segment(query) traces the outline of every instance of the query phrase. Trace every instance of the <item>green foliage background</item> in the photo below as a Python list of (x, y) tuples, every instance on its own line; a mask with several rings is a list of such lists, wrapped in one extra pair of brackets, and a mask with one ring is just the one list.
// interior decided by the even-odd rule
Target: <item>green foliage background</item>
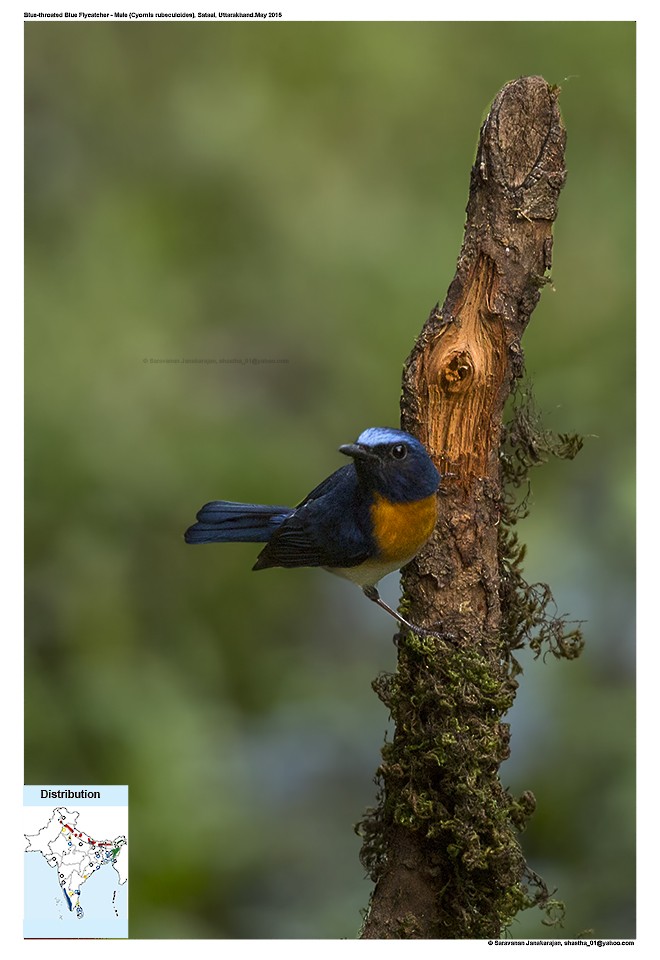
[[(634, 935), (633, 662), (634, 354), (634, 25), (630, 23), (148, 23), (32, 24), (26, 25), (26, 320), (27, 508), (26, 783), (130, 784), (131, 937), (354, 938), (369, 894), (351, 827), (374, 798), (373, 778), (388, 720), (369, 684), (378, 671), (394, 669), (393, 625), (353, 587), (315, 570), (250, 572), (255, 546), (187, 548), (180, 537), (201, 504), (212, 497), (292, 504), (343, 461), (335, 449), (370, 425), (397, 424), (401, 366), (431, 306), (444, 298), (461, 241), (469, 174), (481, 118), (502, 83), (533, 72), (562, 87), (569, 173), (555, 230), (554, 290), (546, 288), (525, 337), (527, 364), (547, 428), (589, 435), (577, 461), (551, 463), (533, 475), (532, 514), (519, 530), (529, 545), (527, 577), (551, 583), (559, 609), (585, 621), (586, 651), (577, 663), (527, 660), (512, 718), (512, 756), (501, 774), (513, 791), (534, 790), (539, 808), (523, 840), (530, 863), (568, 905), (564, 929), (547, 930), (538, 911), (521, 915), (512, 936)], [(387, 599), (397, 601), (397, 577), (385, 583)], [(227, 363), (240, 357), (286, 363)]]

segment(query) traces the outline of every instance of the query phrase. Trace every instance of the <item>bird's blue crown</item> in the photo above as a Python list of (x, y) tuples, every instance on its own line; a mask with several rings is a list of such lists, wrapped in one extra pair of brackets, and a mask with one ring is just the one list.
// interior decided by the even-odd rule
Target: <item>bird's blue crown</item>
[[(356, 465), (359, 474), (373, 484), (376, 490), (394, 502), (409, 502), (428, 497), (436, 491), (440, 483), (440, 477), (424, 445), (414, 437), (404, 431), (385, 427), (371, 427), (362, 432), (356, 442), (357, 446), (373, 450), (378, 459), (361, 462), (358, 458)], [(403, 456), (396, 456), (397, 451), (392, 449), (393, 457), (389, 455), (388, 448), (394, 448), (398, 445), (404, 445), (406, 449)]]
[(357, 439), (357, 443), (368, 447), (405, 442), (419, 444), (419, 441), (407, 433), (393, 428), (372, 427), (364, 430)]

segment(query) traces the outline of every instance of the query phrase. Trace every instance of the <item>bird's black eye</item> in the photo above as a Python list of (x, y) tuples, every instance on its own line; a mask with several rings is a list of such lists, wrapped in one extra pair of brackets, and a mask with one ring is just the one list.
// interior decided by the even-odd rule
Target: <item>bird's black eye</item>
[(399, 460), (403, 460), (407, 455), (408, 450), (406, 445), (402, 443), (399, 443), (394, 445), (391, 449), (391, 456), (395, 459)]

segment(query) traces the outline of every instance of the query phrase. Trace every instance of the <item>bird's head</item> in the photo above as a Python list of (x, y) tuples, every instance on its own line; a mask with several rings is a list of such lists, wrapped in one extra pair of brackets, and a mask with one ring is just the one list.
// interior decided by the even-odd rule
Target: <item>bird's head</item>
[(352, 458), (361, 483), (393, 502), (411, 502), (425, 498), (436, 492), (440, 483), (440, 476), (423, 444), (411, 435), (396, 429), (375, 427), (362, 432), (355, 443), (344, 445), (339, 448), (340, 452)]

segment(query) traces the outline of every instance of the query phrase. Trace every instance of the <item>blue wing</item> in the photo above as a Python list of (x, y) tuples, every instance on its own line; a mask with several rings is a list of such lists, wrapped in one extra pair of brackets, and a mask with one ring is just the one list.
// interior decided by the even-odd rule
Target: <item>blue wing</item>
[(275, 566), (289, 567), (308, 566), (346, 567), (359, 565), (373, 554), (374, 546), (370, 531), (370, 513), (352, 463), (339, 469), (315, 488), (298, 506), (293, 514), (282, 522), (259, 555), (253, 569), (257, 570)]

